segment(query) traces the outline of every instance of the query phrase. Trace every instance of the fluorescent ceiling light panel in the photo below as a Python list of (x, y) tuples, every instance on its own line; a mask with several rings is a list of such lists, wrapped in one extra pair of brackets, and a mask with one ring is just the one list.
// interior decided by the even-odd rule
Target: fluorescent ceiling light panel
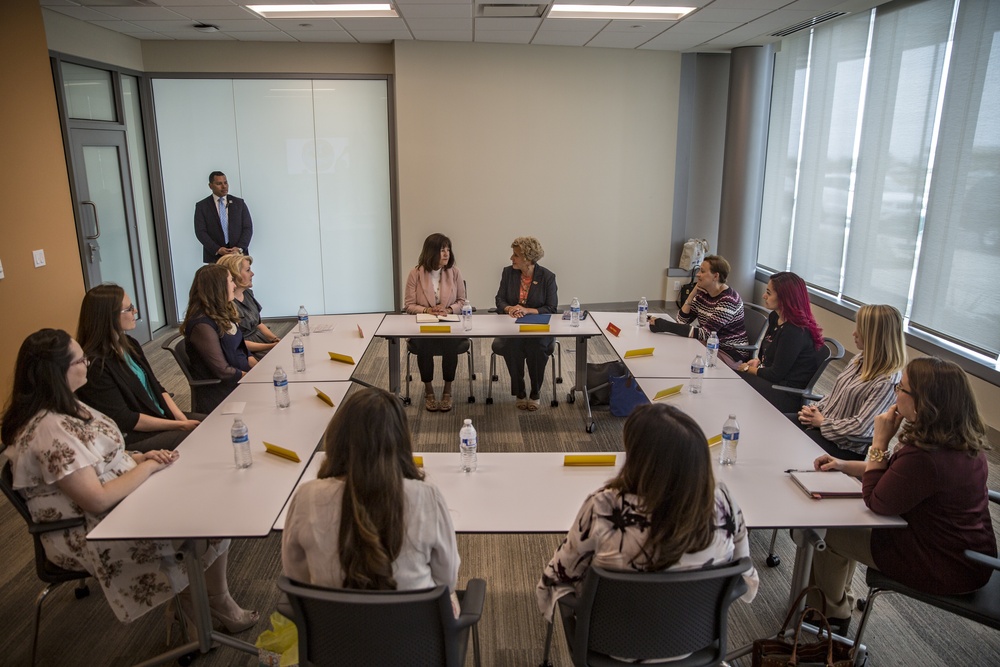
[(694, 7), (629, 6), (615, 5), (582, 5), (554, 4), (546, 18), (605, 19), (622, 19), (676, 21), (695, 9)]
[(332, 4), (272, 5), (247, 5), (247, 8), (266, 18), (371, 18), (386, 17), (395, 18), (399, 16), (388, 2), (381, 4)]

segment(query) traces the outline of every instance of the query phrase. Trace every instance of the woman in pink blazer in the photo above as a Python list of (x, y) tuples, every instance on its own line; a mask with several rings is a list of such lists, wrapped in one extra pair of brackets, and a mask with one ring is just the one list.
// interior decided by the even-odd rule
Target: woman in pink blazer
[[(438, 315), (459, 314), (466, 300), (465, 284), (460, 270), (455, 266), (455, 256), (451, 253), (451, 240), (442, 234), (435, 233), (426, 238), (417, 265), (408, 276), (404, 299), (405, 312), (412, 314), (429, 313)], [(429, 411), (450, 411), (452, 407), (451, 385), (454, 379), (458, 361), (458, 350), (463, 340), (459, 338), (410, 339), (409, 346), (416, 353), (421, 379), (425, 386), (425, 408)], [(440, 401), (436, 400), (433, 386), (434, 356), (441, 356), (444, 386)]]

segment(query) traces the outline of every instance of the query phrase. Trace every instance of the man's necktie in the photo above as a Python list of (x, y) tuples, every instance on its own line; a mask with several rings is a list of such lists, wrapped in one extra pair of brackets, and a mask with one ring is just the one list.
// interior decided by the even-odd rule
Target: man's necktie
[(229, 245), (228, 230), (228, 223), (226, 202), (226, 198), (222, 197), (218, 198), (219, 216), (223, 232), (225, 244)]

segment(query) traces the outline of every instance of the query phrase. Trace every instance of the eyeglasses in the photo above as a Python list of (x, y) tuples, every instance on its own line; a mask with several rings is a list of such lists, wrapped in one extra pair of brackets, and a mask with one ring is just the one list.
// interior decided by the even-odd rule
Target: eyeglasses
[(90, 357), (84, 356), (79, 359), (75, 360), (70, 363), (70, 367), (80, 364), (82, 364), (86, 367), (90, 366), (91, 362)]
[(138, 315), (138, 309), (134, 304), (130, 304), (130, 306), (126, 308), (121, 309), (120, 312), (122, 314), (129, 313), (133, 313)]
[(902, 387), (901, 383), (897, 383), (894, 385), (894, 389), (897, 393), (902, 392), (912, 397), (914, 396), (913, 392)]

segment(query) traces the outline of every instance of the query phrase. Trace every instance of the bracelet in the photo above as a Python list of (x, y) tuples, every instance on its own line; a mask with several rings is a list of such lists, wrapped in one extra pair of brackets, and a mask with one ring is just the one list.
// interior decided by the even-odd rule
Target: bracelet
[(888, 454), (887, 450), (872, 446), (869, 448), (866, 459), (867, 461), (879, 463), (884, 462), (888, 459)]

